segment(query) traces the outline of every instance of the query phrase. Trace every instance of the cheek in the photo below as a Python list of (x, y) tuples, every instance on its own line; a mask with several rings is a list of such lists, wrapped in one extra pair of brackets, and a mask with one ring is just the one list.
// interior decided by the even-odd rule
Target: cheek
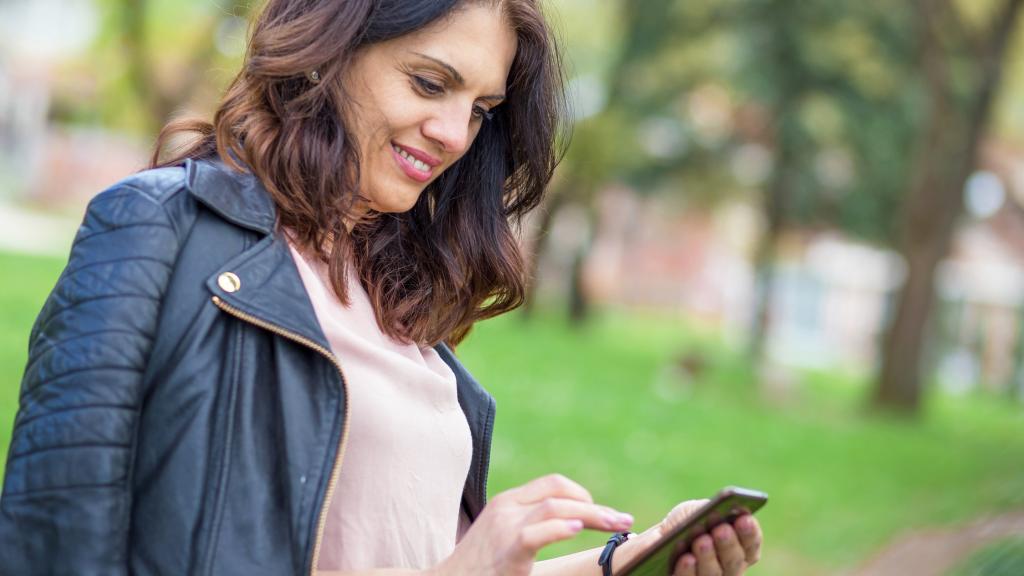
[(421, 99), (413, 97), (409, 94), (409, 88), (398, 82), (392, 82), (386, 87), (376, 92), (375, 104), (379, 125), (384, 131), (388, 132), (388, 138), (400, 137), (413, 130), (418, 132), (418, 128), (428, 114), (426, 103)]
[(407, 115), (401, 108), (388, 104), (394, 100), (378, 90), (364, 94), (365, 100), (361, 99), (360, 104), (353, 109), (351, 126), (353, 135), (361, 150), (366, 153), (381, 147), (394, 137), (395, 128), (404, 121), (403, 117)]
[(422, 121), (415, 114), (411, 114), (412, 110), (406, 109), (390, 114), (384, 112), (373, 119), (370, 137), (365, 140), (364, 147), (371, 151), (378, 148), (385, 151), (389, 150), (391, 141), (395, 140), (414, 146), (423, 148), (423, 143), (419, 128)]

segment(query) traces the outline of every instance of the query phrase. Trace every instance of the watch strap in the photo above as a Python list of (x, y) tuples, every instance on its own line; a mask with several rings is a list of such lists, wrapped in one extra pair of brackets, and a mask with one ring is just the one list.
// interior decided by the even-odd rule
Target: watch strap
[(612, 576), (612, 558), (617, 547), (628, 540), (632, 533), (628, 532), (620, 532), (611, 536), (608, 540), (599, 558), (598, 563), (602, 568), (602, 576)]

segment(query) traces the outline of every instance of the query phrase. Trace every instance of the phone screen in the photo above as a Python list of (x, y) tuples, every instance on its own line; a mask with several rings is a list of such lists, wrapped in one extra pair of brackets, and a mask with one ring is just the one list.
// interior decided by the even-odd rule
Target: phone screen
[(744, 514), (753, 514), (767, 502), (767, 496), (764, 492), (733, 487), (729, 487), (720, 491), (712, 500), (648, 549), (635, 558), (621, 569), (614, 572), (615, 576), (669, 576), (680, 556), (689, 551), (694, 539), (723, 523), (731, 523)]

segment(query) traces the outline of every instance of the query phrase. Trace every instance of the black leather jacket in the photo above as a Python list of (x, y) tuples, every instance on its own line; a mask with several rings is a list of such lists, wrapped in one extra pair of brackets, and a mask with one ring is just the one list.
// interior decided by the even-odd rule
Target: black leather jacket
[[(0, 575), (58, 574), (114, 576), (128, 574), (292, 575), (312, 573), (324, 516), (345, 451), (347, 415), (343, 360), (333, 357), (286, 244), (275, 230), (274, 204), (256, 178), (208, 161), (188, 161), (183, 167), (144, 171), (112, 187), (92, 200), (65, 269), (34, 325), (0, 503)], [(474, 449), (462, 506), (472, 520), (484, 506), (494, 402), (442, 344), (436, 350), (457, 375), (458, 399), (470, 426)]]

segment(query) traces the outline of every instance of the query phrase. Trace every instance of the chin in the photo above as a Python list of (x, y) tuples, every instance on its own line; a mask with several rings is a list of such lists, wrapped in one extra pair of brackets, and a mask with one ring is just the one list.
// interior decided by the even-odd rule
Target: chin
[(402, 213), (411, 210), (415, 205), (427, 187), (430, 182), (420, 184), (409, 181), (404, 178), (393, 178), (384, 179), (364, 187), (371, 192), (366, 196), (371, 200), (369, 207), (377, 212), (386, 213)]
[(413, 209), (419, 198), (419, 194), (411, 197), (400, 197), (390, 198), (383, 202), (374, 203), (371, 207), (379, 212), (386, 213), (403, 213)]

